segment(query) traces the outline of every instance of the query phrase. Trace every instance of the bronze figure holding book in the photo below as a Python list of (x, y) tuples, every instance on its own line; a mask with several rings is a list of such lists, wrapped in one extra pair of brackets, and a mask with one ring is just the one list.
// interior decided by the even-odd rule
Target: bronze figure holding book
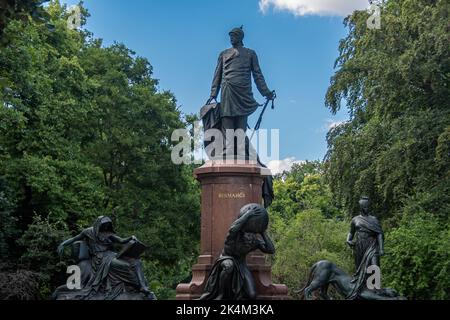
[[(145, 245), (133, 236), (124, 239), (117, 236), (114, 231), (111, 218), (104, 216), (99, 216), (93, 226), (84, 230), (78, 235), (62, 242), (58, 247), (58, 252), (61, 256), (65, 247), (72, 244), (72, 254), (81, 271), (81, 289), (69, 289), (65, 284), (56, 289), (53, 295), (53, 299), (66, 300), (113, 300), (117, 299), (130, 300), (152, 300), (156, 299), (155, 295), (149, 290), (139, 257), (146, 249)], [(125, 245), (118, 255), (112, 250), (115, 244)]]

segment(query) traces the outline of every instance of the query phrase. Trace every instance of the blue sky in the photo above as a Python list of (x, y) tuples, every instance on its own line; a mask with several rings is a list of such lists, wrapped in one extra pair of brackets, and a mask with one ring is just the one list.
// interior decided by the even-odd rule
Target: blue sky
[[(148, 58), (154, 69), (154, 77), (160, 80), (159, 90), (169, 90), (175, 94), (182, 113), (197, 113), (209, 96), (212, 77), (219, 53), (230, 46), (228, 32), (232, 28), (243, 24), (246, 35), (244, 40), (245, 46), (256, 50), (269, 88), (277, 90), (276, 110), (268, 110), (262, 124), (262, 128), (280, 129), (280, 158), (288, 161), (322, 159), (326, 152), (325, 136), (330, 124), (348, 119), (345, 109), (334, 117), (324, 105), (324, 97), (332, 75), (334, 62), (338, 53), (338, 41), (346, 35), (342, 15), (351, 10), (351, 6), (366, 5), (366, 0), (187, 0), (85, 0), (84, 5), (91, 14), (86, 28), (94, 33), (95, 37), (102, 38), (107, 46), (115, 41), (123, 43), (139, 55)], [(250, 126), (254, 126), (258, 111), (249, 120)], [(254, 88), (255, 98), (261, 102), (265, 101)], [(67, 0), (62, 3), (75, 4), (79, 1)]]

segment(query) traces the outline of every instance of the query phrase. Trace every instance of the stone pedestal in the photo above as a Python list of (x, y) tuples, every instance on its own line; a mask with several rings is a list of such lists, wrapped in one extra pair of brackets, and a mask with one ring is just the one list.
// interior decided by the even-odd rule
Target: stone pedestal
[[(199, 298), (202, 293), (213, 264), (222, 251), (228, 230), (233, 221), (237, 218), (240, 208), (249, 203), (262, 203), (262, 187), (263, 179), (262, 170), (268, 170), (248, 161), (227, 162), (208, 161), (205, 165), (195, 170), (194, 175), (201, 184), (201, 246), (197, 264), (192, 267), (193, 278), (190, 284), (178, 284), (176, 291), (176, 300), (190, 300)], [(288, 299), (286, 285), (271, 284), (271, 267), (266, 263), (265, 256), (259, 250), (247, 256), (247, 262), (255, 280), (258, 299)]]

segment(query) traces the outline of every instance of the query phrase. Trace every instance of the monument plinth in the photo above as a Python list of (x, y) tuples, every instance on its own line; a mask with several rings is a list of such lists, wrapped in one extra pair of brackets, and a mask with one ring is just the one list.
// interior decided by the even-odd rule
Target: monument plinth
[[(192, 269), (192, 279), (190, 283), (183, 283), (178, 285), (176, 291), (176, 300), (190, 300), (199, 298), (202, 293), (210, 271), (215, 261), (221, 254), (229, 227), (237, 217), (240, 208), (249, 203), (262, 203), (262, 187), (265, 168), (260, 167), (256, 162), (246, 161), (208, 161), (205, 165), (194, 170), (194, 175), (201, 185), (201, 241), (200, 254), (197, 262)], [(273, 284), (271, 278), (271, 267), (267, 263), (264, 256), (260, 251), (248, 255), (247, 263), (253, 275), (256, 286), (258, 299), (287, 299), (288, 291), (286, 285)]]

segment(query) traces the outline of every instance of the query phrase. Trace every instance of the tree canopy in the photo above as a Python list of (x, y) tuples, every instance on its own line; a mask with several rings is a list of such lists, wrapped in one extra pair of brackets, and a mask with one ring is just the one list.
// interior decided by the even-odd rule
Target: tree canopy
[(382, 25), (380, 30), (366, 28), (367, 13), (358, 11), (344, 20), (350, 32), (340, 43), (340, 54), (336, 62), (337, 70), (331, 81), (326, 97), (326, 104), (332, 112), (336, 112), (344, 101), (351, 120), (328, 132), (329, 151), (326, 158), (328, 180), (334, 195), (348, 211), (354, 211), (359, 195), (364, 194), (371, 198), (376, 212), (386, 218), (400, 212), (407, 201), (418, 201), (438, 218), (446, 219), (450, 208), (449, 133), (450, 127), (449, 82), (450, 68), (448, 28), (449, 7), (447, 1), (435, 0), (402, 0), (398, 1), (386, 1), (381, 11)]
[[(55, 241), (61, 241), (61, 235), (74, 234), (91, 225), (98, 215), (110, 215), (113, 219), (118, 233), (127, 236), (134, 234), (150, 247), (143, 260), (150, 281), (164, 282), (164, 286), (173, 289), (175, 283), (189, 276), (188, 268), (197, 251), (199, 230), (199, 213), (198, 188), (192, 177), (192, 168), (172, 164), (170, 157), (172, 145), (170, 137), (173, 130), (186, 127), (186, 123), (171, 92), (158, 90), (158, 80), (153, 78), (150, 62), (118, 42), (106, 47), (88, 31), (67, 29), (67, 8), (52, 0), (46, 10), (54, 29), (49, 30), (45, 24), (17, 19), (9, 22), (4, 31), (11, 41), (0, 52), (0, 72), (5, 81), (5, 89), (0, 94), (0, 200), (2, 223), (0, 233), (0, 251), (11, 260), (50, 277), (49, 287), (55, 287), (58, 274)], [(162, 273), (156, 275), (150, 264), (157, 264)], [(177, 274), (176, 279), (166, 278), (164, 274)], [(87, 12), (83, 10), (83, 19), (87, 19)], [(166, 290), (162, 296), (173, 294)]]
[(357, 212), (358, 198), (364, 194), (371, 198), (372, 212), (381, 219), (387, 232), (386, 241), (387, 255), (383, 261), (383, 270), (388, 283), (410, 298), (449, 298), (442, 288), (450, 283), (449, 257), (448, 253), (450, 198), (450, 90), (449, 86), (450, 66), (448, 27), (449, 9), (448, 0), (399, 0), (384, 2), (381, 12), (381, 29), (367, 29), (366, 24), (368, 16), (366, 12), (356, 12), (344, 21), (350, 33), (339, 43), (340, 54), (336, 62), (337, 69), (326, 95), (326, 105), (334, 114), (344, 102), (351, 119), (328, 133), (328, 152), (325, 161), (327, 180), (334, 198), (349, 216)]
[[(188, 279), (199, 246), (199, 186), (192, 178), (192, 166), (172, 164), (170, 156), (173, 146), (170, 138), (173, 130), (187, 127), (197, 117), (181, 114), (174, 93), (160, 90), (150, 62), (119, 42), (107, 46), (86, 29), (72, 30), (67, 27), (68, 9), (55, 0), (43, 8), (44, 1), (6, 1), (1, 2), (0, 31), (0, 253), (0, 299), (45, 299), (65, 278), (66, 256), (61, 262), (56, 253), (57, 243), (93, 224), (98, 215), (109, 215), (113, 220), (117, 233), (123, 236), (135, 235), (149, 247), (142, 260), (147, 278), (159, 298), (172, 298), (177, 283)], [(368, 195), (371, 205), (370, 212), (380, 218), (385, 234), (385, 255), (382, 259), (382, 286), (392, 287), (410, 299), (449, 299), (450, 267), (449, 247), (450, 235), (450, 131), (449, 78), (450, 68), (448, 27), (449, 7), (447, 0), (386, 0), (381, 7), (381, 29), (367, 28), (368, 12), (357, 11), (344, 20), (349, 33), (340, 43), (334, 72), (324, 103), (333, 114), (342, 108), (348, 110), (350, 120), (328, 131), (328, 151), (324, 161), (306, 161), (274, 178), (275, 199), (270, 209), (270, 233), (278, 250), (272, 259), (274, 278), (294, 291), (305, 284), (312, 264), (321, 259), (329, 259), (349, 273), (354, 271), (351, 251), (345, 243), (351, 217), (359, 213), (358, 198)], [(90, 14), (82, 7), (82, 24)]]
[(448, 242), (450, 238), (450, 100), (449, 81), (450, 67), (448, 27), (449, 9), (448, 1), (436, 0), (386, 0), (381, 9), (381, 29), (371, 29), (367, 27), (368, 12), (358, 10), (344, 20), (349, 34), (339, 43), (339, 55), (336, 61), (336, 71), (326, 94), (326, 105), (333, 114), (341, 108), (348, 110), (350, 120), (330, 130), (327, 136), (328, 151), (323, 164), (311, 167), (311, 163), (300, 165), (279, 177), (274, 183), (276, 199), (272, 207), (272, 230), (278, 250), (274, 266), (275, 276), (281, 281), (300, 287), (307, 281), (307, 269), (315, 261), (325, 258), (333, 260), (347, 271), (351, 271), (350, 252), (343, 247), (350, 218), (359, 213), (358, 199), (362, 196), (369, 196), (371, 205), (371, 213), (381, 219), (386, 236), (386, 254), (382, 259), (382, 287), (392, 287), (410, 299), (448, 299), (450, 278)]

